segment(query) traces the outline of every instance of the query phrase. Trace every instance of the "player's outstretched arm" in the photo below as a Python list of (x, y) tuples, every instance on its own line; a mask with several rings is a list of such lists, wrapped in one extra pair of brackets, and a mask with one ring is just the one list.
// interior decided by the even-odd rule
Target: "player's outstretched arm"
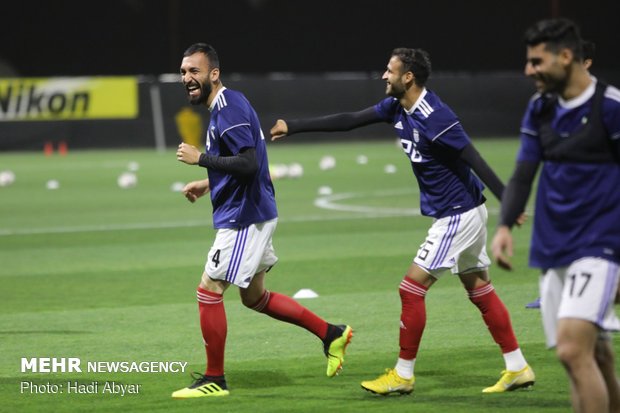
[(311, 118), (282, 120), (282, 119), (277, 120), (275, 125), (271, 129), (272, 140), (278, 139), (286, 135), (291, 135), (295, 133), (308, 132), (324, 132), (347, 131), (360, 127), (375, 123), (383, 122), (384, 120), (380, 118), (373, 106), (360, 111), (341, 113)]
[(271, 140), (274, 141), (283, 137), (287, 135), (288, 133), (288, 128), (287, 124), (284, 120), (280, 119), (278, 119), (270, 131), (271, 136)]

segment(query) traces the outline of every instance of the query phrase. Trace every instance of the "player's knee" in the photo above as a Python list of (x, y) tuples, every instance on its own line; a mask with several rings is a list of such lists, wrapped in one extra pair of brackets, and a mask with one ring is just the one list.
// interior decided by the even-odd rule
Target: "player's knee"
[(259, 300), (257, 300), (254, 298), (250, 298), (245, 296), (241, 296), (241, 301), (244, 306), (248, 308), (253, 309), (257, 305)]
[(558, 341), (556, 348), (556, 355), (559, 361), (568, 369), (576, 367), (579, 363), (583, 362), (584, 358), (587, 356), (585, 351), (578, 346), (577, 343), (571, 342), (566, 342)]
[(240, 294), (241, 301), (244, 306), (248, 308), (256, 311), (261, 312), (269, 300), (270, 296), (270, 292), (264, 290), (259, 293), (249, 294), (245, 290), (245, 293)]
[(227, 289), (229, 284), (227, 282), (213, 279), (208, 276), (206, 272), (203, 273), (199, 287), (207, 291), (214, 292), (214, 293), (223, 294)]

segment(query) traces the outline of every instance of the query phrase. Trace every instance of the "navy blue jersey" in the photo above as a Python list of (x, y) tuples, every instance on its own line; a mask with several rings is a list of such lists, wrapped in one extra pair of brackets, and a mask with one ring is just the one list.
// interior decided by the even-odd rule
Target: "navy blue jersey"
[[(604, 162), (564, 161), (546, 159), (540, 136), (541, 121), (539, 116), (545, 99), (537, 93), (530, 101), (521, 125), (521, 145), (516, 161), (544, 162), (539, 180), (530, 253), (530, 266), (544, 269), (565, 266), (578, 259), (589, 256), (605, 258), (620, 263), (620, 163), (616, 160)], [(581, 95), (569, 101), (558, 100), (551, 109), (551, 128), (561, 138), (577, 133), (590, 121), (589, 116), (593, 109), (595, 81)], [(613, 146), (619, 144), (620, 134), (620, 90), (608, 85), (602, 103), (602, 121), (607, 140), (601, 140), (604, 150), (613, 151)]]
[(249, 102), (242, 93), (223, 88), (217, 94), (209, 108), (211, 116), (206, 139), (206, 153), (210, 155), (223, 156), (233, 156), (238, 154), (245, 148), (255, 148), (258, 167), (257, 173), (250, 177), (238, 177), (219, 170), (207, 169), (211, 191), (211, 199), (213, 207), (213, 223), (215, 228), (241, 228), (256, 223), (267, 221), (277, 217), (277, 212), (274, 188), (269, 174), (266, 147), (263, 135), (257, 115)]
[(486, 200), (482, 194), (484, 186), (463, 160), (459, 158), (460, 152), (470, 141), (459, 120), (452, 110), (440, 100), (438, 96), (426, 88), (409, 111), (401, 106), (398, 99), (389, 97), (375, 105), (375, 109), (381, 119), (394, 125), (395, 130), (399, 137), (404, 151), (410, 162), (419, 185), (421, 209), (423, 215), (438, 218), (460, 214), (478, 206)]

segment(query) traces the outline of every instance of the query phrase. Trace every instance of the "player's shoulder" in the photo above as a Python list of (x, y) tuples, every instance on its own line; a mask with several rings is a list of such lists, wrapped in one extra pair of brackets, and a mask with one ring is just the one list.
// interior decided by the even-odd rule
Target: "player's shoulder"
[(539, 115), (546, 109), (550, 108), (550, 105), (554, 105), (557, 101), (557, 96), (550, 93), (545, 93), (535, 92), (530, 98), (528, 102), (526, 112), (530, 113), (535, 116)]
[(388, 119), (395, 115), (401, 108), (399, 100), (393, 97), (386, 97), (380, 101), (374, 106), (375, 110), (379, 115), (380, 117)]
[(528, 102), (529, 105), (533, 105), (547, 97), (547, 95), (539, 92), (535, 92), (530, 98)]
[(394, 108), (399, 107), (400, 103), (398, 99), (394, 97), (387, 97), (377, 102), (376, 106), (384, 108)]
[(604, 96), (606, 100), (610, 102), (608, 103), (616, 107), (620, 107), (620, 91), (617, 87), (608, 84), (605, 90)]
[(612, 139), (616, 139), (620, 138), (620, 90), (612, 85), (607, 85), (604, 95), (603, 104), (603, 121)]
[(456, 120), (457, 116), (448, 104), (447, 104), (435, 93), (427, 88), (427, 93), (425, 93), (418, 103), (418, 108), (423, 115), (427, 118), (440, 119), (447, 121), (452, 119)]
[(216, 96), (215, 107), (217, 108), (219, 117), (236, 117), (242, 114), (248, 114), (251, 110), (251, 106), (244, 94), (238, 91), (225, 88)]
[(231, 106), (236, 107), (249, 105), (249, 101), (242, 92), (228, 88), (224, 88), (224, 89), (220, 95), (220, 99), (221, 98), (226, 101), (226, 106)]

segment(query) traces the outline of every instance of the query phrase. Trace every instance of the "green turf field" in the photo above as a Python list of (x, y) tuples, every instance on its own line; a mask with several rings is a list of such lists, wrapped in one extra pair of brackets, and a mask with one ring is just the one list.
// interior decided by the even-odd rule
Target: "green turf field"
[[(226, 372), (231, 395), (227, 398), (174, 401), (169, 394), (190, 383), (189, 372), (204, 370), (204, 350), (199, 329), (195, 291), (214, 232), (211, 226), (211, 208), (207, 199), (192, 205), (170, 187), (175, 183), (204, 177), (204, 170), (178, 163), (172, 151), (163, 154), (152, 151), (74, 151), (63, 157), (38, 154), (0, 154), (0, 170), (10, 169), (16, 173), (16, 183), (0, 190), (0, 411), (13, 412), (143, 411), (276, 412), (399, 412), (565, 412), (570, 410), (567, 380), (553, 353), (545, 350), (538, 310), (526, 310), (523, 305), (537, 297), (537, 273), (525, 265), (531, 221), (516, 232), (516, 271), (508, 274), (492, 266), (491, 272), (495, 287), (509, 309), (523, 351), (538, 376), (534, 390), (483, 396), (480, 389), (496, 382), (503, 367), (502, 356), (456, 278), (446, 276), (427, 295), (428, 322), (416, 364), (417, 387), (411, 396), (381, 397), (363, 391), (358, 384), (393, 366), (398, 353), (399, 283), (432, 221), (416, 215), (419, 194), (408, 163), (392, 137), (378, 143), (305, 145), (288, 142), (268, 143), (271, 163), (302, 163), (304, 177), (275, 181), (281, 223), (273, 240), (280, 262), (266, 278), (269, 289), (291, 295), (303, 287), (316, 291), (320, 297), (302, 302), (330, 322), (351, 324), (356, 330), (342, 374), (330, 380), (324, 376), (325, 364), (320, 340), (300, 329), (243, 308), (234, 287), (227, 292), (225, 303), (229, 320)], [(178, 361), (188, 363), (185, 373), (105, 373), (85, 371), (87, 361)], [(511, 174), (517, 142), (509, 140), (483, 140), (475, 144), (504, 180)], [(20, 359), (26, 357), (80, 357), (83, 373), (22, 373)], [(138, 186), (121, 190), (115, 181), (131, 162), (138, 162)], [(63, 394), (34, 394), (22, 390), (22, 383), (63, 386)], [(139, 387), (139, 394), (113, 394), (101, 392), (107, 381)], [(67, 383), (98, 384), (97, 394), (67, 394)], [(338, 160), (335, 169), (320, 171), (319, 160), (329, 154)], [(497, 201), (489, 199), (491, 232), (497, 220)], [(59, 180), (60, 188), (48, 191), (44, 186), (49, 179)], [(320, 186), (332, 187), (332, 197), (318, 196)], [(386, 164), (396, 165), (396, 173), (385, 174)], [(355, 161), (360, 154), (369, 158), (364, 166)]]

